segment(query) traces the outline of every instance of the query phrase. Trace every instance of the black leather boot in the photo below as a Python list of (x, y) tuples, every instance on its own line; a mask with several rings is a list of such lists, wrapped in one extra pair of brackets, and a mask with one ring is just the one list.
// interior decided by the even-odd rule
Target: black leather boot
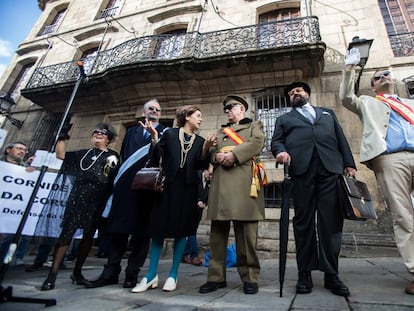
[(312, 293), (313, 283), (311, 275), (311, 272), (305, 271), (307, 272), (299, 272), (298, 275), (298, 281), (296, 285), (296, 293), (301, 294)]

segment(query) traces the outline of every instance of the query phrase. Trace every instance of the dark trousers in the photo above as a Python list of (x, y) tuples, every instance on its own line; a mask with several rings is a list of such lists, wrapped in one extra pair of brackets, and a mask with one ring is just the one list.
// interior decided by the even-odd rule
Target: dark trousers
[[(111, 244), (109, 250), (108, 259), (103, 274), (107, 276), (119, 275), (121, 268), (121, 261), (125, 252), (126, 252), (128, 246), (128, 242), (129, 234), (112, 234), (111, 239)], [(127, 277), (137, 277), (140, 270), (146, 259), (149, 247), (150, 241), (150, 237), (145, 237), (133, 236), (132, 240), (131, 238), (132, 245), (130, 245), (131, 249), (131, 253), (128, 257), (128, 263), (127, 267), (125, 271)]]
[[(291, 177), (294, 184), (292, 194), (295, 211), (293, 222), (296, 245), (296, 257), (299, 272), (307, 272), (318, 269), (327, 273), (338, 274), (338, 259), (340, 251), (342, 239), (343, 219), (339, 211), (336, 183), (338, 175), (327, 171), (322, 164), (316, 152), (315, 151), (307, 172), (303, 175)], [(315, 225), (317, 230), (317, 235), (316, 237)]]

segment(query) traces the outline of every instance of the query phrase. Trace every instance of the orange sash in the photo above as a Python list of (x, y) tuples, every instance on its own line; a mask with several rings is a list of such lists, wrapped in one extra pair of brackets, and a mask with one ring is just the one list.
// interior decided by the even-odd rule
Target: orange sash
[[(258, 178), (259, 181), (260, 179), (260, 185), (267, 185), (267, 178), (265, 170), (263, 163), (257, 160), (256, 156), (255, 155), (252, 159), (253, 165), (253, 175)], [(244, 138), (239, 135), (236, 131), (229, 127), (225, 127), (224, 129), (223, 127), (223, 133), (225, 134), (233, 141), (238, 145), (239, 145), (244, 142)]]
[(399, 101), (392, 97), (387, 98), (382, 94), (378, 94), (375, 98), (384, 102), (388, 104), (391, 108), (392, 109), (399, 114), (411, 124), (414, 125), (414, 109), (407, 105)]

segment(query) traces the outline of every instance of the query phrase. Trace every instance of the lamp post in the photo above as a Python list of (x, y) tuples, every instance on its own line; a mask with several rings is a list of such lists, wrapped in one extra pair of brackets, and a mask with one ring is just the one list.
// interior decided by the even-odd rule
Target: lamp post
[(361, 67), (358, 77), (355, 83), (355, 93), (356, 95), (359, 91), (359, 85), (361, 76), (365, 65), (366, 65), (369, 55), (369, 51), (373, 42), (373, 39), (362, 39), (358, 37), (360, 36), (356, 36), (352, 38), (352, 42), (350, 42), (348, 46), (348, 50), (353, 49), (351, 48), (356, 48), (359, 50), (360, 56), (360, 61), (358, 65)]
[(24, 122), (11, 117), (10, 112), (12, 106), (16, 104), (11, 96), (7, 92), (7, 94), (0, 96), (0, 114), (4, 115), (14, 126), (18, 127), (20, 130)]

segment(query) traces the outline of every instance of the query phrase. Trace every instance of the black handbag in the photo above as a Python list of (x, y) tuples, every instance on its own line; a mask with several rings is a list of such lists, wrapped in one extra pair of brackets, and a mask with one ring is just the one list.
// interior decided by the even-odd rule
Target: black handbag
[(161, 159), (160, 161), (159, 167), (142, 167), (135, 175), (131, 187), (132, 190), (141, 190), (161, 192), (163, 191), (165, 178), (161, 165)]
[(358, 220), (377, 219), (377, 215), (374, 208), (371, 196), (368, 189), (367, 185), (363, 182), (358, 180), (354, 177), (350, 177), (342, 175), (338, 179), (338, 189), (339, 205), (342, 215), (345, 219), (354, 220)]

